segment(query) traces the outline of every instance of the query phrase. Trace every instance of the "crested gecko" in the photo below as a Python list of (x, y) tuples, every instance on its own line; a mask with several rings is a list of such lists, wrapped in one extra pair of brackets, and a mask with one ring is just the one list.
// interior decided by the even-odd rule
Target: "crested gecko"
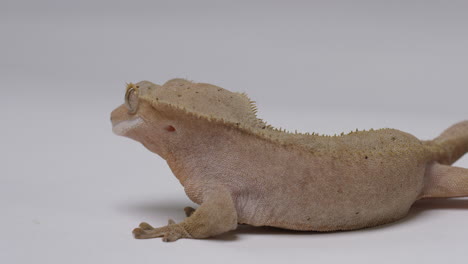
[(454, 125), (433, 140), (423, 141), (407, 133), (393, 129), (357, 131), (337, 136), (328, 136), (311, 133), (292, 133), (273, 127), (257, 117), (255, 104), (245, 94), (232, 92), (210, 84), (196, 83), (182, 79), (173, 79), (160, 86), (147, 81), (127, 85), (124, 103), (110, 114), (114, 133), (141, 142), (145, 147), (163, 158), (183, 186), (188, 197), (200, 206), (196, 209), (185, 207), (187, 218), (179, 224), (170, 219), (167, 226), (155, 228), (147, 223), (142, 223), (132, 231), (136, 239), (162, 237), (164, 241), (174, 241), (181, 238), (205, 238), (218, 235), (235, 229), (239, 223), (256, 226), (269, 226), (293, 230), (314, 231), (334, 231), (359, 229), (392, 222), (404, 217), (417, 199), (435, 197), (455, 197), (468, 196), (468, 169), (450, 166), (468, 151), (468, 120)]

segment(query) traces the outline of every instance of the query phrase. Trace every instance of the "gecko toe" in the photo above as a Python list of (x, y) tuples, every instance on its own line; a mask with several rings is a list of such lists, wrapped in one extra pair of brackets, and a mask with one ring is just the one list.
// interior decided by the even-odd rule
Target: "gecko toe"
[(132, 232), (134, 236), (134, 237), (138, 239), (139, 238), (144, 238), (142, 237), (145, 233), (145, 231), (141, 228), (135, 228), (135, 230), (134, 228)]
[(149, 224), (145, 222), (143, 222), (139, 224), (139, 227), (144, 230), (151, 230), (155, 228), (153, 227)]
[(168, 232), (166, 233), (165, 234), (163, 238), (162, 237), (163, 242), (172, 242), (177, 240), (182, 237), (181, 234), (176, 233), (178, 232)]

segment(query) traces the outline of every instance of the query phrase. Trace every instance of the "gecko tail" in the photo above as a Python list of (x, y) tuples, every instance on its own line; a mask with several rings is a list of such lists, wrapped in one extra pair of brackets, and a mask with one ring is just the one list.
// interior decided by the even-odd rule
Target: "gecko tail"
[(452, 164), (468, 152), (468, 120), (456, 124), (452, 126), (447, 129), (438, 137), (431, 141), (431, 144), (434, 144), (438, 149), (435, 160), (439, 163), (448, 165)]
[(455, 197), (464, 197), (468, 196), (468, 169), (454, 166), (449, 166), (468, 152), (468, 120), (456, 124), (448, 128), (439, 136), (433, 140), (428, 142), (432, 149), (435, 156), (434, 161), (427, 169), (424, 180), (424, 186), (419, 198), (446, 197), (444, 198)]

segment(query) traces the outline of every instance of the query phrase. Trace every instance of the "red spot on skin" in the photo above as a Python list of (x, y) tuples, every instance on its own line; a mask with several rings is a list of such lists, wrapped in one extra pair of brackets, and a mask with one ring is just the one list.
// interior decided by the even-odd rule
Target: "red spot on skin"
[(170, 125), (166, 127), (165, 126), (165, 130), (171, 132), (173, 132), (177, 130), (171, 125)]

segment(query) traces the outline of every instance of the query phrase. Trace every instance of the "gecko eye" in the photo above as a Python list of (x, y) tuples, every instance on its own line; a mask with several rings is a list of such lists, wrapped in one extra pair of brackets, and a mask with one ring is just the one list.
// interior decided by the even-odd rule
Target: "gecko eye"
[(129, 111), (129, 114), (135, 114), (137, 111), (139, 103), (138, 92), (133, 88), (129, 88), (126, 93), (125, 96), (125, 105)]

